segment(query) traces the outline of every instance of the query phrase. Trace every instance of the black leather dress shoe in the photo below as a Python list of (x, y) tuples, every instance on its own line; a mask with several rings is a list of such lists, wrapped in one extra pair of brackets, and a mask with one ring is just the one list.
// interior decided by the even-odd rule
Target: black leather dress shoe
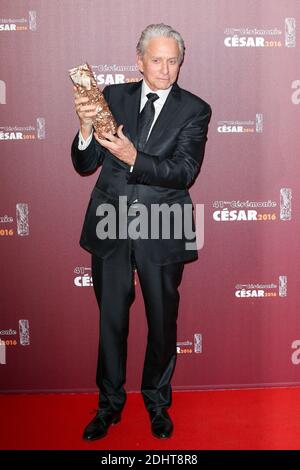
[(173, 432), (173, 424), (171, 419), (166, 409), (164, 408), (159, 408), (154, 410), (150, 410), (149, 412), (151, 423), (151, 430), (154, 437), (161, 439), (165, 439), (170, 438)]
[(109, 410), (98, 410), (97, 414), (87, 426), (84, 431), (83, 435), (83, 439), (88, 441), (92, 441), (103, 438), (107, 434), (109, 427), (113, 424), (117, 424), (121, 419), (121, 413)]

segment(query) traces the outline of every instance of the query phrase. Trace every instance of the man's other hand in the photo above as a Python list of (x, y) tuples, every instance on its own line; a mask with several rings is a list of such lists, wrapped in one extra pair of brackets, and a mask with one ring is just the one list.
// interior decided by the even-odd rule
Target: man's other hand
[(95, 132), (94, 134), (95, 138), (100, 144), (111, 152), (115, 156), (120, 160), (124, 162), (129, 165), (134, 165), (137, 155), (137, 151), (133, 144), (124, 134), (122, 130), (124, 125), (120, 125), (117, 130), (116, 136), (111, 133), (104, 132), (102, 133), (103, 137), (100, 138)]

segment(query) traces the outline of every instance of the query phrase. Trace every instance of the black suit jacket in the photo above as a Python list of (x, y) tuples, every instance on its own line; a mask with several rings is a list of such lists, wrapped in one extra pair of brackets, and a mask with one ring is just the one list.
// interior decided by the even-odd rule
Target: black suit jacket
[[(72, 160), (75, 168), (81, 175), (93, 172), (102, 164), (102, 168), (99, 177), (91, 195), (85, 218), (79, 245), (101, 258), (108, 257), (124, 240), (120, 238), (100, 240), (96, 233), (96, 226), (101, 218), (95, 214), (99, 204), (110, 203), (116, 208), (117, 235), (119, 233), (118, 218), (119, 196), (127, 196), (129, 204), (133, 194), (138, 197), (138, 201), (146, 206), (150, 212), (151, 204), (166, 204), (170, 206), (176, 202), (183, 210), (184, 204), (192, 204), (188, 189), (194, 181), (200, 169), (203, 160), (211, 111), (210, 106), (200, 98), (182, 89), (175, 83), (154, 125), (143, 151), (138, 151), (134, 169), (130, 173), (130, 167), (118, 159), (99, 144), (94, 138), (86, 150), (82, 151), (78, 150), (78, 133), (72, 144)], [(123, 131), (137, 148), (137, 131), (141, 94), (141, 80), (140, 82), (106, 86), (103, 93), (118, 124), (124, 124)], [(197, 259), (197, 249), (186, 250), (186, 242), (191, 242), (184, 235), (178, 239), (173, 236), (171, 226), (171, 238), (166, 240), (160, 233), (157, 239), (140, 239), (139, 243), (144, 244), (145, 251), (155, 264), (166, 264)], [(149, 217), (148, 233), (150, 233), (151, 221)]]

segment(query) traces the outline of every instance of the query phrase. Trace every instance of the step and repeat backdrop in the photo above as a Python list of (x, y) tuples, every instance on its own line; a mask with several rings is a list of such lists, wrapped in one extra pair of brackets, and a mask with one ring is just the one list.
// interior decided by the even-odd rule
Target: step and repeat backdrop
[[(186, 266), (180, 290), (181, 301), (178, 325), (177, 366), (173, 381), (174, 389), (194, 389), (300, 385), (300, 266), (300, 222), (299, 218), (300, 156), (299, 132), (300, 110), (300, 2), (296, 0), (151, 0), (116, 0), (109, 2), (98, 0), (2, 0), (0, 6), (0, 162), (1, 166), (0, 205), (1, 294), (0, 331), (0, 369), (1, 391), (94, 391), (99, 315), (92, 287), (90, 256), (78, 244), (85, 210), (98, 173), (83, 178), (75, 172), (70, 160), (70, 145), (79, 126), (73, 103), (73, 88), (67, 70), (88, 61), (100, 86), (141, 80), (136, 63), (135, 49), (140, 33), (149, 23), (169, 23), (182, 34), (186, 44), (186, 56), (178, 81), (180, 86), (198, 95), (211, 104), (213, 110), (204, 164), (191, 192), (194, 203), (199, 204), (202, 244), (197, 261)], [(139, 390), (146, 343), (147, 328), (139, 281), (136, 276), (136, 300), (131, 310), (127, 382), (128, 391)]]

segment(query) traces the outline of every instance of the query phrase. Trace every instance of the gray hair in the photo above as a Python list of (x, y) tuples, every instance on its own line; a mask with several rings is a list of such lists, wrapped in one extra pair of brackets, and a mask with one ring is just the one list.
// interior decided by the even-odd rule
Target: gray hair
[(176, 40), (179, 48), (179, 61), (181, 65), (184, 57), (185, 49), (185, 45), (183, 39), (180, 34), (176, 31), (170, 26), (163, 23), (159, 24), (152, 24), (147, 26), (142, 32), (136, 48), (138, 55), (143, 56), (145, 52), (149, 40), (155, 37), (165, 37), (172, 38)]

